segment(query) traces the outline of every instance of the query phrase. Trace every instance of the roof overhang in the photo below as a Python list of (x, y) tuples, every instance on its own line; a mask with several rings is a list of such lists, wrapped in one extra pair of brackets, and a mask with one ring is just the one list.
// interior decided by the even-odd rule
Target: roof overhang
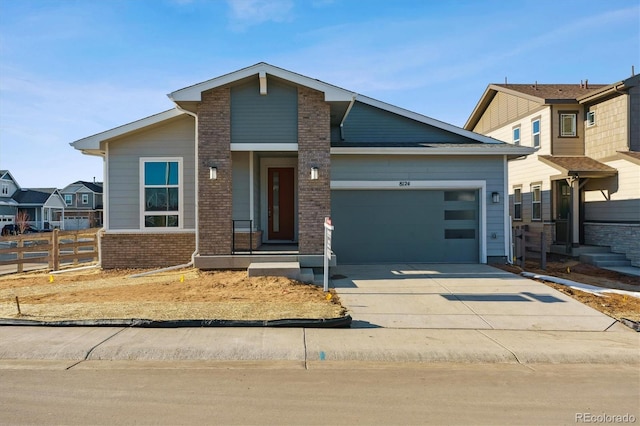
[(194, 103), (202, 101), (202, 92), (228, 85), (235, 82), (249, 77), (256, 76), (263, 78), (268, 75), (272, 75), (299, 85), (323, 92), (325, 96), (325, 101), (330, 102), (342, 101), (347, 102), (351, 101), (356, 94), (352, 92), (324, 82), (311, 78), (262, 62), (252, 66), (200, 83), (169, 93), (168, 97), (177, 104), (186, 109), (193, 109)]
[(504, 144), (489, 146), (482, 144), (462, 144), (455, 146), (451, 144), (441, 144), (433, 143), (418, 147), (402, 147), (382, 146), (374, 147), (370, 146), (364, 147), (331, 147), (330, 153), (336, 155), (413, 155), (454, 156), (507, 156), (508, 159), (513, 159), (529, 155), (535, 152), (533, 148)]
[(110, 139), (123, 136), (144, 129), (157, 125), (162, 124), (167, 121), (187, 114), (175, 108), (170, 110), (123, 125), (110, 130), (87, 137), (70, 143), (70, 145), (86, 154), (91, 155), (104, 156), (105, 149), (102, 143)]
[(577, 178), (603, 178), (615, 176), (618, 173), (616, 169), (586, 156), (561, 157), (551, 156), (538, 156), (538, 159), (544, 163), (560, 171), (562, 174), (552, 177), (555, 180), (572, 177)]

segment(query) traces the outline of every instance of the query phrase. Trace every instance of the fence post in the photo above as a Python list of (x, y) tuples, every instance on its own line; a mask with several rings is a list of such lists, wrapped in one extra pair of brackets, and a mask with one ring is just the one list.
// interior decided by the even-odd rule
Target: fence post
[(540, 249), (541, 263), (541, 268), (542, 270), (546, 270), (546, 240), (545, 233), (543, 230), (541, 233), (541, 245)]
[(59, 251), (60, 253), (59, 240), (59, 230), (55, 228), (52, 232), (51, 252), (52, 264), (51, 269), (55, 271), (59, 270), (60, 266)]
[(17, 250), (18, 248), (17, 257), (17, 273), (21, 273), (24, 269), (23, 265), (24, 265), (22, 261), (24, 257), (23, 251), (21, 250), (24, 246), (24, 241), (21, 237), (17, 242)]

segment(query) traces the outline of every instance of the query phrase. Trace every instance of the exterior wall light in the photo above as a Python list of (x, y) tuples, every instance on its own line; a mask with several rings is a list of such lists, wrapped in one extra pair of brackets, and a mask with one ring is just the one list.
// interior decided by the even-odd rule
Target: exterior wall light
[(210, 180), (216, 180), (217, 178), (217, 167), (213, 166), (210, 166), (209, 169), (209, 176)]
[(500, 194), (497, 192), (492, 192), (492, 202), (495, 203), (499, 203), (500, 201)]
[(319, 176), (319, 171), (318, 167), (314, 167), (316, 166), (312, 167), (311, 168), (311, 177), (310, 175), (311, 180), (317, 180)]

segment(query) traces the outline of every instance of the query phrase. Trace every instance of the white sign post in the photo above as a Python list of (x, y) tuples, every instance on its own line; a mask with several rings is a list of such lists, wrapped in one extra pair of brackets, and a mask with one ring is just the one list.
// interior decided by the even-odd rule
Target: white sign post
[(324, 293), (329, 291), (328, 285), (329, 281), (329, 263), (332, 255), (331, 246), (332, 232), (334, 229), (330, 218), (326, 216), (324, 224)]

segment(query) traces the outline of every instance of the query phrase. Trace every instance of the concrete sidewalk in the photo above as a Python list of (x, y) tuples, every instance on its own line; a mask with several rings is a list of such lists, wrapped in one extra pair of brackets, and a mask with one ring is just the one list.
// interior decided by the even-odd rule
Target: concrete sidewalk
[(483, 265), (378, 265), (338, 267), (332, 270), (334, 286), (355, 320), (353, 329), (274, 328), (180, 328), (52, 327), (0, 326), (0, 368), (14, 368), (33, 361), (51, 362), (66, 368), (89, 361), (259, 361), (292, 362), (304, 368), (337, 362), (449, 362), (472, 363), (555, 363), (640, 364), (640, 335), (608, 317), (542, 284)]

